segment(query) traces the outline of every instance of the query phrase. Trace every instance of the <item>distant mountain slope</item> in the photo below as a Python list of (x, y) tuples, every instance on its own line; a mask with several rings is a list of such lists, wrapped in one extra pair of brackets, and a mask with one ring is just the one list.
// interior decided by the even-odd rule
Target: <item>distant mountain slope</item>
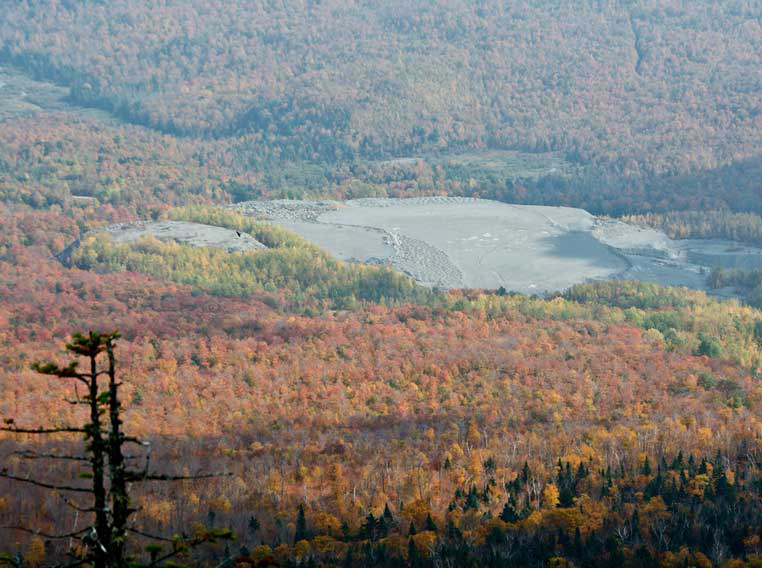
[(501, 147), (561, 151), (579, 162), (599, 164), (621, 175), (680, 173), (713, 168), (755, 155), (762, 145), (762, 61), (762, 18), (752, 2), (668, 2), (657, 0), (605, 2), (487, 1), (399, 2), (323, 1), (296, 5), (244, 0), (197, 0), (190, 2), (118, 0), (107, 2), (10, 2), (0, 26), (1, 58), (72, 87), (72, 97), (80, 103), (107, 108), (127, 119), (175, 134), (220, 136), (246, 133), (252, 152), (270, 152), (273, 156), (334, 162), (361, 156), (369, 158), (465, 148)]

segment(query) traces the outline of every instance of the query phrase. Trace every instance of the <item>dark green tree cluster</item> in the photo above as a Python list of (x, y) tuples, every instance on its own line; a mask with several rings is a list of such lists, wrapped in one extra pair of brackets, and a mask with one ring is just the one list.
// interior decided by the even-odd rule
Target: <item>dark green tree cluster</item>
[(673, 211), (662, 213), (650, 213), (642, 215), (631, 215), (621, 218), (627, 222), (659, 228), (672, 238), (679, 239), (724, 239), (748, 243), (757, 245), (762, 244), (762, 217), (756, 213), (735, 212), (730, 209), (709, 211)]
[[(440, 529), (429, 514), (424, 527), (400, 527), (387, 507), (377, 520), (371, 513), (355, 534), (347, 534), (344, 541), (350, 545), (345, 557), (320, 560), (343, 566), (362, 565), (385, 567), (484, 566), (509, 568), (527, 566), (632, 567), (719, 565), (734, 559), (741, 562), (737, 566), (758, 566), (762, 559), (758, 554), (755, 536), (762, 525), (762, 469), (758, 463), (749, 463), (741, 453), (732, 459), (718, 452), (714, 457), (697, 459), (679, 452), (672, 457), (647, 458), (638, 466), (622, 462), (593, 473), (583, 462), (574, 467), (559, 460), (554, 481), (561, 490), (556, 510), (565, 514), (560, 517), (545, 509), (539, 512), (539, 524), (525, 522), (532, 510), (528, 485), (534, 478), (528, 464), (506, 487), (509, 496), (499, 517), (503, 524), (492, 523), (483, 542), (467, 539), (451, 519)], [(468, 490), (458, 489), (449, 510), (483, 512), (482, 523), (491, 523), (489, 486), (482, 491), (472, 485)], [(591, 496), (604, 507), (605, 515), (601, 524), (590, 530), (579, 500)], [(421, 551), (413, 538), (420, 530), (436, 533), (436, 546)], [(393, 535), (409, 538), (405, 556), (388, 545)], [(300, 561), (288, 560), (285, 566), (296, 567), (315, 566), (319, 560), (313, 555)], [(558, 518), (578, 520), (559, 524)], [(297, 518), (304, 519), (301, 507)], [(584, 494), (577, 488), (584, 484)]]
[(716, 289), (727, 287), (733, 287), (740, 290), (743, 294), (744, 300), (750, 305), (756, 308), (762, 308), (762, 269), (727, 269), (716, 267), (713, 268), (708, 277), (708, 283), (711, 288)]

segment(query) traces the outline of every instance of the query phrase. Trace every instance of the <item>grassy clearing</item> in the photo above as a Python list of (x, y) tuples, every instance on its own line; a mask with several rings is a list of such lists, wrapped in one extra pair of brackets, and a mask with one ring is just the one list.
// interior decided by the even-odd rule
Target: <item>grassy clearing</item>
[(12, 67), (0, 66), (0, 120), (11, 118), (21, 115), (26, 115), (52, 111), (71, 111), (83, 116), (95, 119), (110, 120), (114, 119), (109, 113), (95, 109), (80, 107), (70, 104), (66, 99), (69, 94), (69, 89), (49, 82), (35, 80)]

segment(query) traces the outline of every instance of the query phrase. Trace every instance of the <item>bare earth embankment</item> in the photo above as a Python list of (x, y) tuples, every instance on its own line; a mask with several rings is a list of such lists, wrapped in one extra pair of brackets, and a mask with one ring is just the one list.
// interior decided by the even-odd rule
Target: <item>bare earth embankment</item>
[[(137, 221), (129, 223), (119, 223), (106, 227), (105, 231), (115, 242), (124, 244), (137, 242), (150, 235), (161, 241), (167, 242), (172, 241), (191, 246), (219, 248), (231, 252), (240, 252), (267, 248), (249, 234), (221, 227), (191, 222), (179, 221)], [(76, 241), (57, 256), (60, 261), (67, 263), (71, 252), (80, 245), (80, 241)], [(96, 234), (101, 231), (93, 231), (85, 235), (85, 237)]]
[(116, 242), (123, 243), (134, 242), (149, 234), (163, 241), (175, 241), (180, 243), (198, 247), (209, 247), (225, 249), (230, 252), (240, 252), (255, 249), (262, 249), (266, 247), (248, 234), (221, 227), (185, 221), (143, 221), (130, 223), (122, 223), (109, 226), (106, 230)]

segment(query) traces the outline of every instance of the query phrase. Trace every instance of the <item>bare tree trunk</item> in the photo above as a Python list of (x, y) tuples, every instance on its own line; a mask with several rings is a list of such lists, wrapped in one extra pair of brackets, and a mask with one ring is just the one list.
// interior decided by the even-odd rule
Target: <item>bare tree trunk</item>
[(122, 448), (124, 441), (121, 431), (122, 421), (120, 417), (121, 405), (118, 396), (118, 388), (120, 384), (116, 378), (113, 342), (109, 340), (107, 344), (109, 388), (109, 414), (110, 420), (109, 443), (109, 462), (111, 483), (112, 513), (113, 525), (111, 534), (113, 554), (119, 568), (126, 566), (124, 551), (128, 519), (130, 515), (130, 501), (127, 489), (125, 470), (125, 462)]
[(107, 564), (107, 555), (110, 548), (110, 532), (104, 476), (105, 445), (102, 435), (96, 361), (97, 351), (91, 346), (91, 351), (89, 355), (91, 366), (88, 401), (90, 408), (90, 424), (86, 425), (87, 435), (90, 439), (91, 462), (93, 478), (93, 484), (94, 506), (96, 519), (95, 526), (95, 537), (97, 541), (94, 547), (94, 568), (105, 568)]

